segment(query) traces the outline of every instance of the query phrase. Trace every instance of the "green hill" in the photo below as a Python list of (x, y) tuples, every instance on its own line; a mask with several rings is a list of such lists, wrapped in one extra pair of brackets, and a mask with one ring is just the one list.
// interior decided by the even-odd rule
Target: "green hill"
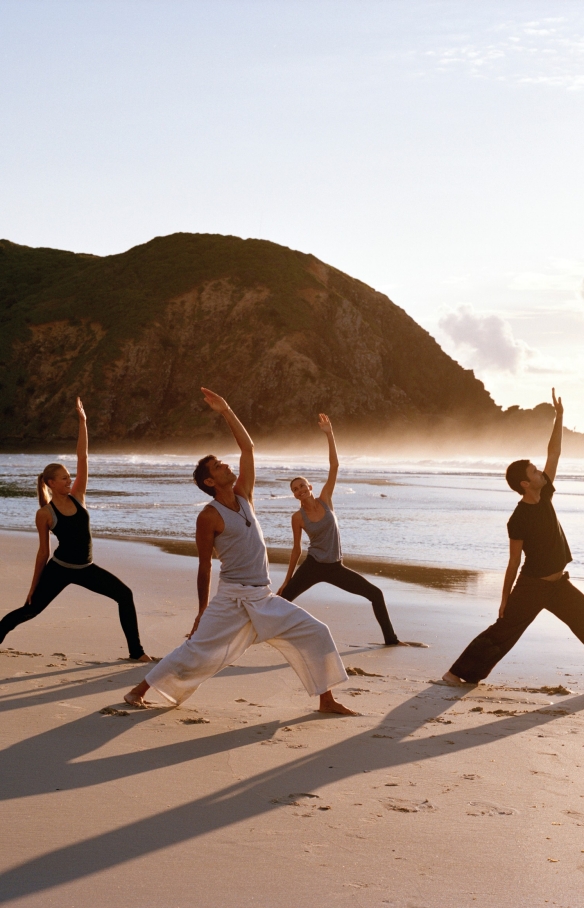
[(111, 444), (171, 441), (194, 446), (215, 434), (218, 419), (203, 405), (199, 389), (204, 384), (224, 395), (256, 435), (304, 429), (318, 410), (327, 411), (340, 430), (378, 430), (394, 424), (403, 427), (504, 424), (504, 416), (474, 374), (448, 357), (431, 336), (385, 296), (310, 256), (269, 242), (226, 236), (181, 233), (158, 238), (119, 255), (100, 257), (50, 249), (35, 249), (0, 240), (0, 407), (3, 445), (22, 447), (73, 440), (76, 429), (71, 403), (77, 393), (83, 398), (91, 420), (92, 439)]

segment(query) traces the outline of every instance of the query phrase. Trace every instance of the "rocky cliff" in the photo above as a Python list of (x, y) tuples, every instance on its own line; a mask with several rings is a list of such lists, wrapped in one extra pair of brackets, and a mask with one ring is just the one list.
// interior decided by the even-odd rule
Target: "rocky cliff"
[(199, 389), (204, 384), (224, 395), (255, 435), (303, 431), (320, 409), (328, 413), (340, 430), (376, 430), (392, 425), (404, 427), (503, 425), (501, 413), (480, 381), (445, 354), (434, 339), (386, 296), (310, 256), (268, 242), (213, 235), (177, 234), (156, 239), (116, 256), (98, 257), (47, 249), (33, 249), (0, 240), (0, 381), (1, 443), (18, 447), (72, 441), (77, 430), (71, 401), (79, 393), (91, 417), (91, 439), (111, 444), (151, 444), (163, 441), (195, 446), (216, 434), (217, 417), (205, 407)]

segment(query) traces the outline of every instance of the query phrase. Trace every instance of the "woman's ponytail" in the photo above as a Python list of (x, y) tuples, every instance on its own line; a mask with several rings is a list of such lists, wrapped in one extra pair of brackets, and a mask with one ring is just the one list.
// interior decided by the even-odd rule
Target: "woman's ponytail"
[(37, 489), (39, 504), (40, 508), (46, 506), (51, 500), (48, 484), (48, 480), (54, 480), (58, 471), (66, 468), (63, 465), (58, 463), (51, 463), (45, 467), (42, 473), (38, 475), (37, 482)]
[(49, 497), (47, 493), (47, 487), (44, 481), (43, 474), (39, 474), (37, 480), (37, 490), (39, 503), (39, 507), (45, 507), (49, 502)]

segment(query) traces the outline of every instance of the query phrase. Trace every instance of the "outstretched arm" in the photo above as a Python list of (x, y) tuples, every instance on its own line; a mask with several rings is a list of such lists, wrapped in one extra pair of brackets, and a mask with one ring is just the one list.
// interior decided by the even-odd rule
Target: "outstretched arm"
[(77, 468), (76, 477), (71, 490), (72, 496), (76, 498), (84, 505), (88, 478), (88, 438), (86, 416), (81, 400), (77, 396), (76, 403), (76, 408), (79, 420), (79, 427), (77, 449)]
[(233, 435), (241, 451), (239, 476), (234, 488), (235, 493), (244, 496), (251, 504), (253, 501), (253, 492), (255, 481), (254, 446), (251, 438), (244, 427), (223, 398), (206, 388), (202, 388), (206, 401), (213, 410), (223, 416)]
[(292, 577), (302, 551), (302, 542), (301, 538), (302, 532), (302, 525), (300, 512), (296, 511), (292, 517), (293, 545), (290, 557), (289, 564), (286, 576), (276, 595), (280, 595)]
[(503, 617), (504, 611), (520, 565), (523, 545), (523, 541), (519, 540), (509, 539), (510, 551), (508, 564), (505, 575), (502, 594), (501, 603), (499, 611), (499, 617)]
[(36, 558), (34, 572), (26, 602), (30, 604), (32, 596), (37, 586), (43, 570), (50, 556), (49, 527), (49, 521), (44, 509), (40, 509), (37, 513), (36, 518), (36, 524), (39, 536), (39, 546)]
[(332, 497), (336, 482), (339, 464), (335, 441), (331, 422), (326, 414), (320, 413), (318, 427), (326, 434), (328, 443), (329, 453), (329, 474), (320, 496), (332, 510)]
[(210, 588), (212, 565), (212, 557), (218, 517), (216, 509), (208, 506), (199, 514), (196, 527), (196, 542), (198, 553), (199, 565), (197, 579), (198, 605), (198, 612), (192, 629), (188, 635), (189, 639), (197, 628), (203, 613), (208, 605)]
[(548, 445), (547, 458), (544, 470), (552, 482), (554, 481), (556, 474), (561, 451), (563, 426), (563, 407), (561, 397), (556, 399), (555, 390), (556, 389), (552, 388), (552, 395), (553, 405), (555, 409), (555, 419), (554, 424)]

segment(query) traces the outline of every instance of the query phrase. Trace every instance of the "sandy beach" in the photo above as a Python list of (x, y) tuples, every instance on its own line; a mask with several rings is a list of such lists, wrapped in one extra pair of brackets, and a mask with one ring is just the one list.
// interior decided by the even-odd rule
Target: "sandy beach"
[[(298, 603), (329, 624), (351, 677), (335, 693), (361, 715), (355, 718), (322, 717), (277, 652), (264, 643), (250, 649), (241, 661), (207, 683), (179, 709), (129, 710), (122, 694), (145, 676), (144, 667), (124, 662), (125, 646), (114, 603), (71, 586), (37, 619), (20, 627), (5, 640), (1, 654), (3, 837), (1, 848), (0, 902), (28, 908), (122, 908), (135, 902), (148, 908), (298, 907), (303, 905), (426, 908), (580, 907), (584, 880), (584, 796), (580, 778), (584, 759), (584, 655), (581, 644), (551, 615), (542, 615), (484, 685), (454, 690), (436, 682), (473, 635), (495, 618), (497, 596), (433, 588), (379, 576), (371, 578), (383, 588), (395, 629), (402, 639), (427, 641), (430, 649), (383, 648), (369, 604), (323, 585), (302, 596)], [(139, 543), (100, 539), (95, 542), (95, 562), (119, 574), (134, 590), (143, 643), (150, 654), (163, 655), (179, 643), (191, 625), (196, 599), (196, 560)], [(33, 533), (0, 533), (0, 576), (3, 614), (23, 603), (30, 581), (37, 543)], [(273, 588), (279, 587), (284, 567), (272, 566)], [(568, 692), (551, 694), (541, 689), (561, 686)]]

